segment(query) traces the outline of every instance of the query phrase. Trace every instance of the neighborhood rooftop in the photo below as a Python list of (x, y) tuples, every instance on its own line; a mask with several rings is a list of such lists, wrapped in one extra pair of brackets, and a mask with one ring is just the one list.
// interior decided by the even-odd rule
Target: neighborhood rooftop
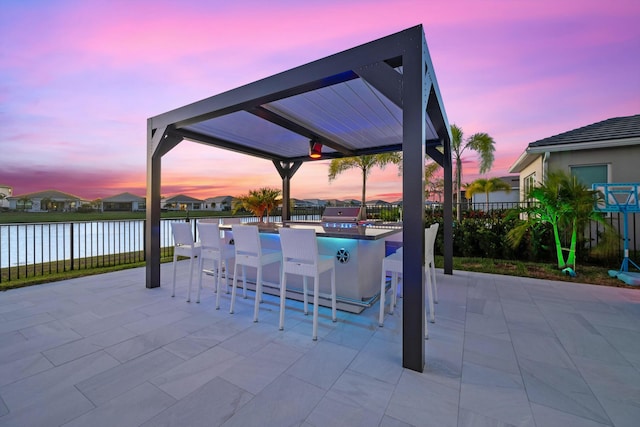
[(568, 144), (587, 142), (606, 141), (623, 139), (640, 138), (640, 114), (632, 116), (612, 118), (546, 138), (530, 143), (528, 147), (540, 147), (553, 145)]

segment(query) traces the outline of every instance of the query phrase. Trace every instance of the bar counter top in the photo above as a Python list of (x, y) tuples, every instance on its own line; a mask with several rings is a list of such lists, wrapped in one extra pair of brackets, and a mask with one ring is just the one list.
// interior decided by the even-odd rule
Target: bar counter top
[[(341, 238), (359, 240), (379, 240), (397, 233), (401, 232), (402, 228), (379, 228), (380, 226), (375, 227), (368, 225), (326, 223), (316, 222), (289, 222), (285, 223), (259, 223), (248, 223), (244, 225), (257, 225), (261, 233), (269, 233), (274, 234), (278, 233), (278, 229), (282, 227), (311, 229), (315, 229), (317, 237)], [(224, 230), (231, 230), (231, 224), (223, 224), (219, 227)]]

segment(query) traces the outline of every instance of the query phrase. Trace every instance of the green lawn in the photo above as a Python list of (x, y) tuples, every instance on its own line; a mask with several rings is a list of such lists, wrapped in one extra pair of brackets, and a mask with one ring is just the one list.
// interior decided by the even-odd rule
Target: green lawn
[[(524, 262), (514, 260), (500, 260), (480, 258), (470, 258), (454, 257), (453, 264), (453, 270), (471, 271), (485, 273), (526, 277), (549, 280), (562, 281), (619, 287), (630, 287), (620, 280), (609, 276), (607, 268), (599, 266), (577, 265), (577, 277), (571, 277), (562, 273), (553, 263), (546, 263)], [(436, 266), (442, 269), (444, 261), (442, 256), (436, 256)]]

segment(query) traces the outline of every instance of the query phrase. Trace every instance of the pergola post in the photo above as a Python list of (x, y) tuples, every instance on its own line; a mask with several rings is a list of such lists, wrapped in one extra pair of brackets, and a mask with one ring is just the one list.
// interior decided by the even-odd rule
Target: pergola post
[(403, 102), (403, 203), (404, 207), (403, 226), (403, 338), (402, 361), (403, 367), (423, 373), (425, 361), (425, 346), (424, 341), (425, 333), (424, 236), (425, 220), (424, 197), (425, 179), (424, 175), (425, 153), (425, 119), (427, 100), (427, 83), (431, 84), (426, 75), (425, 55), (426, 43), (421, 37), (403, 54), (403, 77), (404, 81)]
[(282, 162), (274, 160), (273, 162), (282, 180), (282, 221), (287, 221), (291, 219), (290, 206), (290, 180), (302, 164), (300, 161), (294, 162)]
[(147, 123), (147, 179), (146, 208), (145, 237), (146, 288), (160, 287), (160, 224), (161, 176), (161, 157), (178, 144), (182, 139), (181, 137), (173, 136), (168, 133), (168, 126), (162, 129), (152, 130), (150, 118)]

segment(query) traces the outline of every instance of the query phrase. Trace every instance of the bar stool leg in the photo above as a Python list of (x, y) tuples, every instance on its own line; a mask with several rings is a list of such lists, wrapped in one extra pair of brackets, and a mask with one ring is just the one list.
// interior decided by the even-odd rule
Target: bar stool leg
[(281, 281), (280, 298), (280, 309), (279, 330), (283, 331), (284, 327), (284, 313), (285, 309), (286, 289), (286, 273), (284, 273), (283, 272)]
[(313, 307), (313, 331), (312, 338), (315, 342), (317, 339), (318, 319), (319, 289), (319, 280), (316, 279), (314, 280), (314, 284)]
[(381, 276), (380, 298), (379, 321), (379, 327), (383, 327), (384, 317), (385, 296), (386, 290), (386, 272), (383, 266), (383, 270)]
[(234, 268), (234, 275), (232, 283), (232, 291), (230, 307), (230, 314), (234, 314), (234, 308), (235, 300), (237, 285), (237, 267), (238, 265), (237, 262)]
[(254, 309), (254, 323), (258, 322), (259, 305), (261, 301), (262, 276), (262, 268), (258, 266), (257, 270), (257, 274), (255, 294)]
[(177, 254), (174, 249), (173, 264), (173, 277), (172, 292), (171, 297), (175, 297), (176, 276), (176, 274)]
[(335, 322), (337, 321), (337, 315), (336, 310), (337, 312), (336, 303), (336, 289), (335, 272), (335, 268), (332, 269), (331, 278), (331, 288), (332, 296), (331, 294), (332, 302), (332, 321)]
[(308, 286), (307, 277), (303, 275), (303, 307), (304, 315), (308, 315)]

